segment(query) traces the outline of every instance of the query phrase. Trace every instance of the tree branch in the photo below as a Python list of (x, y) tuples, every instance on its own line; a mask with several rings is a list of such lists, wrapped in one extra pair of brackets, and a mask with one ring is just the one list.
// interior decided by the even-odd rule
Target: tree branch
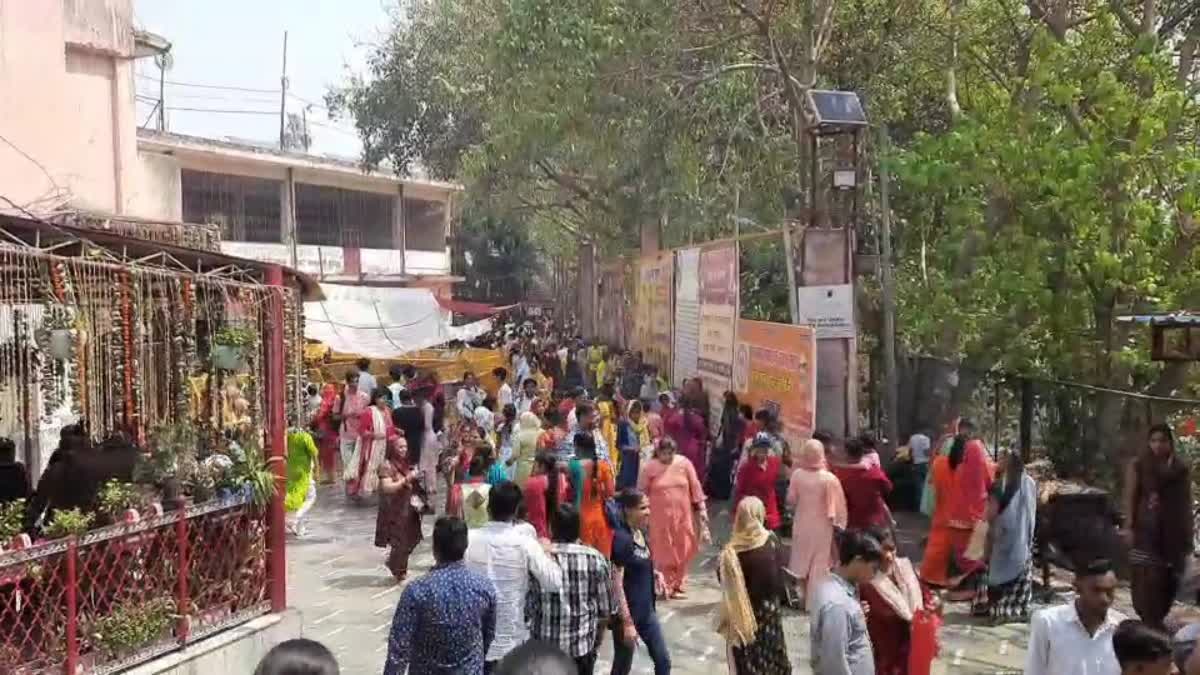
[(1132, 36), (1138, 36), (1140, 29), (1138, 24), (1121, 3), (1121, 0), (1109, 0), (1109, 4), (1110, 8), (1124, 29)]

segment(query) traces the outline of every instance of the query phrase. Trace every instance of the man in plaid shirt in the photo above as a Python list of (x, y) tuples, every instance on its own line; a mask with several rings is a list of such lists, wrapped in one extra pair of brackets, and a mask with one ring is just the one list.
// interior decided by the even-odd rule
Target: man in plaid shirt
[(572, 504), (563, 504), (552, 514), (551, 527), (553, 542), (550, 552), (563, 571), (563, 587), (561, 592), (543, 592), (536, 579), (531, 579), (526, 599), (526, 619), (531, 638), (556, 644), (575, 660), (580, 675), (592, 675), (598, 652), (613, 608), (609, 562), (596, 549), (580, 544), (580, 518), (578, 510)]

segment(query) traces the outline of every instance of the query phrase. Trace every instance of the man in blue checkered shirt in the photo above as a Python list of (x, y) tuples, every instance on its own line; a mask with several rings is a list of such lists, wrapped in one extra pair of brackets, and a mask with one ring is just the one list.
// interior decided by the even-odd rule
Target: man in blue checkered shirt
[(551, 517), (552, 546), (551, 554), (563, 571), (562, 592), (543, 592), (536, 580), (531, 578), (526, 600), (526, 619), (531, 639), (546, 641), (557, 645), (575, 660), (580, 675), (592, 675), (600, 646), (613, 609), (612, 592), (609, 561), (595, 549), (579, 543), (580, 519), (578, 510), (572, 504), (562, 504)]

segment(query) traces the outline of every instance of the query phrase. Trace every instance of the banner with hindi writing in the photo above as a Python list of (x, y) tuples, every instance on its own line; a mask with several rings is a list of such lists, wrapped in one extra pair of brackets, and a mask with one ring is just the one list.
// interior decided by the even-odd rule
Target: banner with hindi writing
[(775, 411), (783, 423), (785, 432), (794, 441), (811, 437), (815, 423), (816, 371), (816, 335), (813, 327), (745, 320), (739, 320), (738, 325), (737, 344), (733, 370), (733, 389), (742, 403), (751, 405), (755, 410), (766, 408)]
[(642, 352), (645, 362), (655, 365), (664, 375), (669, 377), (672, 361), (672, 295), (674, 271), (674, 255), (670, 251), (641, 258), (638, 263), (635, 321), (635, 347)]
[(720, 420), (723, 393), (731, 388), (731, 382), (735, 334), (738, 316), (738, 264), (736, 243), (727, 243), (703, 250), (700, 255), (699, 276), (699, 288), (700, 310), (697, 370), (709, 395), (712, 420)]

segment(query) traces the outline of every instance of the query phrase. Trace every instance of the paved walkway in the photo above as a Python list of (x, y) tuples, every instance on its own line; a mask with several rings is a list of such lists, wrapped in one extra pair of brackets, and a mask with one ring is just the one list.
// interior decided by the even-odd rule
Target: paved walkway
[[(381, 673), (391, 620), (400, 593), (383, 564), (384, 551), (373, 547), (375, 508), (350, 506), (337, 488), (322, 488), (310, 517), (308, 538), (288, 540), (289, 603), (303, 611), (305, 636), (324, 642), (337, 655), (343, 672), (352, 675)], [(687, 600), (660, 603), (659, 612), (673, 660), (673, 674), (695, 675), (725, 672), (725, 644), (713, 629), (719, 591), (714, 571), (717, 549), (704, 551), (696, 562)], [(975, 624), (966, 615), (966, 606), (953, 604), (947, 608), (942, 655), (934, 668), (935, 675), (994, 675), (1020, 672), (1028, 636), (1027, 625), (986, 627)], [(808, 620), (796, 612), (785, 617), (785, 630), (796, 673), (808, 673)], [(425, 519), (427, 539), (415, 551), (410, 564), (410, 579), (425, 573), (433, 564), (428, 538), (434, 519)], [(712, 524), (715, 541), (725, 541), (730, 525), (727, 506), (713, 507)], [(606, 675), (612, 658), (611, 639), (606, 639), (596, 673)], [(638, 652), (634, 673), (653, 673), (643, 646)], [(916, 546), (919, 535), (907, 528), (900, 534), (903, 551)], [(1127, 595), (1123, 593), (1117, 608), (1128, 611)]]

